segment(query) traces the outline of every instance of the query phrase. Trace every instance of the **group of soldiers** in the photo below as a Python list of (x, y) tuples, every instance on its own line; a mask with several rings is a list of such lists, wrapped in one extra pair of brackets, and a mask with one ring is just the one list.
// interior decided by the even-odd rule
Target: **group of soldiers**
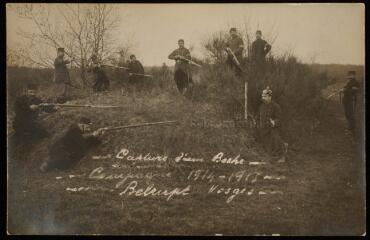
[[(258, 86), (256, 82), (250, 82), (252, 91), (257, 97), (251, 103), (256, 107), (253, 111), (256, 133), (255, 137), (272, 156), (276, 156), (279, 162), (284, 162), (288, 151), (288, 144), (282, 140), (280, 131), (282, 123), (280, 106), (272, 99), (273, 93), (269, 86)], [(83, 117), (66, 131), (64, 135), (49, 147), (49, 158), (39, 167), (42, 172), (54, 169), (65, 169), (70, 167), (83, 157), (90, 147), (95, 146), (100, 143), (99, 137), (103, 135), (106, 129), (102, 128), (91, 132), (92, 122), (87, 118)], [(38, 121), (38, 115), (40, 111), (49, 113), (57, 111), (59, 106), (43, 104), (42, 100), (36, 96), (37, 86), (30, 84), (26, 95), (18, 97), (15, 103), (15, 112), (16, 116), (13, 125), (16, 141), (30, 141), (49, 136), (48, 132), (42, 128)], [(184, 45), (184, 40), (180, 39), (177, 43), (179, 47), (170, 54), (168, 58), (176, 61), (174, 79), (180, 94), (185, 95), (193, 88), (193, 83), (190, 64), (196, 64), (191, 59), (190, 51)], [(243, 78), (244, 73), (241, 64), (243, 60), (244, 42), (238, 34), (236, 28), (230, 28), (230, 35), (225, 50), (228, 54), (227, 63), (239, 78)], [(343, 101), (349, 129), (354, 129), (354, 108), (353, 101), (358, 89), (358, 83), (355, 79), (355, 72), (351, 71), (348, 76), (350, 80), (344, 89), (344, 96)], [(55, 68), (55, 83), (61, 90), (62, 94), (65, 94), (67, 86), (70, 82), (67, 66), (71, 61), (64, 59), (64, 48), (57, 48), (58, 55), (54, 62)], [(271, 45), (262, 39), (262, 31), (256, 31), (256, 39), (252, 45), (252, 61), (257, 71), (263, 71), (267, 53), (271, 50)], [(109, 88), (109, 81), (102, 67), (103, 65), (95, 54), (91, 58), (91, 70), (95, 77), (94, 91), (103, 91)], [(144, 74), (144, 69), (141, 63), (136, 59), (135, 55), (131, 55), (128, 65), (129, 79), (130, 84), (137, 87)]]

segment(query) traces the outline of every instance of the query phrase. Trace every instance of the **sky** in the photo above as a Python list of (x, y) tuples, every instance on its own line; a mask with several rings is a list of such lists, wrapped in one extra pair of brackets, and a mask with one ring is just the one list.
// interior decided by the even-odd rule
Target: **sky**
[[(126, 43), (128, 39), (134, 44), (132, 51), (143, 64), (147, 66), (160, 65), (164, 62), (169, 65), (174, 65), (173, 61), (169, 60), (168, 56), (177, 46), (177, 40), (182, 37), (185, 41), (185, 47), (193, 45), (192, 56), (203, 57), (205, 53), (202, 44), (211, 34), (220, 31), (228, 31), (230, 27), (236, 27), (240, 29), (246, 21), (253, 32), (260, 29), (267, 38), (270, 33), (277, 36), (276, 40), (272, 45), (272, 54), (282, 54), (287, 51), (292, 53), (302, 61), (308, 63), (312, 62), (326, 64), (334, 63), (339, 64), (355, 64), (364, 65), (365, 59), (365, 8), (363, 4), (357, 3), (303, 4), (208, 4), (115, 4), (115, 8), (122, 17), (122, 22), (114, 33), (118, 42)], [(11, 48), (19, 44), (20, 38), (17, 34), (18, 29), (32, 29), (32, 25), (19, 18), (15, 13), (7, 10), (7, 45)]]

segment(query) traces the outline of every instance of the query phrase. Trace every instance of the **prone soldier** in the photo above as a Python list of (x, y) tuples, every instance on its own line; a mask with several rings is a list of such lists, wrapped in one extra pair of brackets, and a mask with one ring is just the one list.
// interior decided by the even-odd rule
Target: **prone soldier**
[(92, 124), (89, 118), (82, 117), (77, 124), (72, 124), (63, 136), (56, 140), (49, 148), (49, 157), (47, 161), (43, 162), (39, 169), (43, 172), (56, 169), (59, 170), (64, 170), (73, 167), (80, 159), (84, 157), (88, 150), (92, 147), (99, 145), (102, 141), (98, 138), (104, 134), (104, 128), (99, 129), (91, 133), (91, 126)]
[(193, 85), (193, 83), (191, 71), (190, 67), (189, 62), (188, 60), (192, 60), (191, 59), (190, 51), (186, 48), (184, 46), (184, 40), (179, 38), (178, 43), (179, 48), (173, 51), (168, 57), (169, 59), (174, 60), (176, 61), (175, 68), (174, 80), (175, 80), (177, 87), (179, 91), (184, 96)]

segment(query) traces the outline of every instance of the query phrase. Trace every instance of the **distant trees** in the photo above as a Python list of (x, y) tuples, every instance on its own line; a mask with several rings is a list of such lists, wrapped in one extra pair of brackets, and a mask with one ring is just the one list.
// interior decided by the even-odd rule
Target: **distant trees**
[(79, 68), (80, 75), (83, 85), (86, 85), (86, 69), (89, 63), (89, 59), (92, 53), (96, 53), (100, 59), (105, 60), (117, 52), (115, 40), (113, 33), (121, 19), (113, 5), (101, 4), (64, 4), (60, 5), (30, 4), (23, 4), (16, 7), (15, 10), (19, 16), (32, 22), (36, 27), (31, 31), (21, 31), (17, 33), (29, 43), (25, 50), (19, 53), (21, 57), (37, 66), (46, 67), (51, 67), (56, 54), (56, 50), (59, 46), (65, 48), (65, 52), (68, 57), (75, 59), (73, 64)]

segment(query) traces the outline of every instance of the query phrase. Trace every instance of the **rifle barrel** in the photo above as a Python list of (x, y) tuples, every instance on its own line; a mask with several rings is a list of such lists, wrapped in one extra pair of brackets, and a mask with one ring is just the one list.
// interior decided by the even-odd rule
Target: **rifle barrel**
[(75, 104), (66, 104), (50, 103), (44, 103), (46, 104), (41, 104), (41, 106), (51, 106), (68, 107), (83, 107), (100, 108), (118, 108), (121, 106), (104, 105), (91, 105)]
[(146, 123), (130, 125), (119, 126), (115, 127), (111, 127), (105, 128), (105, 131), (120, 130), (120, 129), (131, 128), (146, 126), (157, 125), (167, 124), (171, 124), (176, 122), (178, 121), (163, 121), (165, 122), (160, 122)]

